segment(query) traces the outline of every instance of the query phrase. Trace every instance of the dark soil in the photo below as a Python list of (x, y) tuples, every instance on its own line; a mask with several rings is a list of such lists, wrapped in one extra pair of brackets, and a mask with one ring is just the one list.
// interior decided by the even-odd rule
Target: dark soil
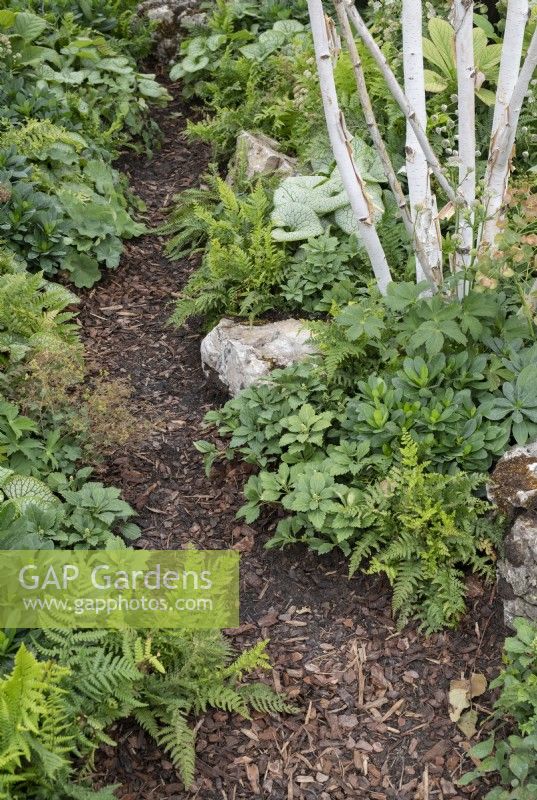
[[(471, 763), (464, 758), (470, 744), (448, 717), (449, 681), (481, 672), (489, 679), (498, 672), (504, 631), (492, 590), (474, 581), (469, 585), (469, 613), (457, 631), (424, 638), (413, 626), (397, 633), (390, 612), (390, 590), (382, 580), (363, 577), (348, 579), (345, 562), (334, 557), (319, 558), (300, 548), (277, 553), (263, 549), (274, 522), (268, 519), (252, 528), (235, 520), (247, 471), (244, 465), (226, 465), (207, 478), (192, 441), (203, 437), (202, 419), (205, 411), (225, 401), (204, 379), (199, 358), (200, 326), (177, 329), (166, 325), (173, 301), (195, 262), (169, 263), (163, 255), (163, 240), (149, 235), (127, 244), (121, 266), (85, 297), (82, 318), (88, 354), (95, 374), (106, 368), (111, 377), (128, 379), (133, 387), (132, 409), (152, 425), (142, 444), (129, 446), (116, 453), (102, 470), (106, 480), (122, 487), (126, 498), (139, 511), (143, 548), (179, 548), (190, 541), (204, 548), (237, 548), (241, 553), (241, 628), (230, 633), (239, 648), (269, 637), (275, 687), (286, 692), (301, 709), (297, 716), (268, 717), (257, 714), (250, 722), (219, 712), (205, 715), (198, 730), (198, 774), (193, 790), (185, 791), (171, 763), (143, 732), (127, 724), (115, 731), (120, 746), (100, 751), (96, 777), (99, 785), (122, 782), (118, 797), (128, 800), (199, 798), (203, 800), (232, 800), (261, 797), (277, 800), (336, 800), (349, 797), (376, 800), (485, 797), (486, 789), (456, 789), (456, 780)], [(158, 224), (176, 192), (197, 183), (209, 157), (204, 148), (182, 136), (186, 111), (178, 99), (159, 116), (166, 141), (152, 161), (131, 155), (122, 163), (134, 189), (147, 203), (149, 224)]]

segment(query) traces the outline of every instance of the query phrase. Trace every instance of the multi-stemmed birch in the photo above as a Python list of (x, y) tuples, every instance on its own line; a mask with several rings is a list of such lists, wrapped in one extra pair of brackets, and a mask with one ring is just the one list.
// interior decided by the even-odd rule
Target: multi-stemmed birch
[[(441, 215), (455, 220), (456, 253), (450, 264), (451, 271), (468, 275), (477, 254), (493, 250), (500, 227), (506, 196), (517, 129), (521, 111), (537, 61), (537, 28), (533, 35), (523, 61), (524, 36), (530, 15), (528, 0), (509, 0), (486, 173), (481, 185), (477, 186), (475, 92), (480, 80), (474, 61), (474, 0), (452, 0), (451, 21), (453, 26), (457, 75), (458, 127), (458, 177), (455, 184), (450, 181), (447, 166), (441, 164), (428, 139), (422, 40), (423, 13), (421, 0), (402, 0), (402, 15), (404, 88), (399, 82), (352, 0), (334, 0), (342, 34), (349, 50), (365, 120), (406, 227), (412, 238), (416, 259), (416, 279), (428, 279), (432, 291), (436, 291), (443, 282), (442, 249), (437, 199), (431, 184), (433, 177), (448, 202)], [(308, 0), (317, 63), (327, 126), (334, 155), (381, 292), (385, 292), (391, 277), (382, 246), (368, 211), (368, 198), (349, 144), (349, 136), (336, 94), (332, 62), (337, 56), (332, 20), (325, 16), (322, 0)], [(376, 121), (352, 28), (374, 59), (407, 122), (405, 155), (408, 198), (404, 194)], [(467, 279), (458, 282), (459, 295), (463, 295), (469, 284)], [(478, 208), (482, 222), (477, 227)]]

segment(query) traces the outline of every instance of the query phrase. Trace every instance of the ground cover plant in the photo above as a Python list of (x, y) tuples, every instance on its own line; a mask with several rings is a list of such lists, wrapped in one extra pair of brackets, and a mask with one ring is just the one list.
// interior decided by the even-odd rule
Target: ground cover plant
[(159, 631), (153, 636), (140, 635), (137, 631), (82, 631), (48, 630), (32, 643), (39, 659), (22, 643), (15, 655), (12, 669), (0, 682), (2, 717), (0, 796), (4, 798), (50, 797), (67, 798), (113, 798), (115, 786), (98, 791), (85, 788), (78, 781), (70, 758), (84, 756), (89, 761), (101, 743), (113, 743), (107, 731), (115, 721), (131, 716), (162, 746), (179, 770), (187, 787), (191, 784), (195, 770), (194, 733), (186, 722), (190, 712), (201, 713), (210, 705), (249, 717), (249, 707), (269, 711), (292, 710), (281, 698), (262, 683), (241, 683), (242, 678), (256, 669), (269, 667), (264, 642), (232, 659), (230, 649), (218, 632)]
[(25, 258), (30, 269), (53, 273), (66, 270), (77, 287), (89, 287), (100, 277), (102, 268), (117, 268), (123, 239), (140, 234), (144, 228), (131, 219), (126, 183), (109, 164), (122, 147), (142, 138), (148, 148), (157, 133), (146, 120), (150, 104), (167, 102), (167, 93), (151, 76), (140, 73), (125, 41), (122, 47), (113, 39), (84, 25), (84, 15), (75, 11), (62, 16), (53, 3), (44, 16), (13, 4), (0, 13), (2, 77), (0, 92), (0, 183), (1, 191), (0, 228), (5, 246)]
[[(211, 146), (213, 163), (196, 188), (181, 161), (168, 167), (175, 180), (160, 183), (161, 171), (140, 181), (155, 219), (155, 207), (181, 186), (167, 222), (158, 230), (169, 237), (166, 249), (190, 276), (179, 291), (174, 267), (162, 267), (159, 242), (130, 249), (132, 270), (90, 298), (82, 292), (91, 348), (108, 334), (123, 371), (123, 348), (138, 393), (159, 409), (158, 435), (139, 423), (143, 406), (131, 410), (129, 381), (88, 375), (76, 309), (79, 300), (71, 288), (90, 289), (110, 269), (117, 269), (125, 240), (143, 233), (138, 214), (144, 204), (133, 196), (113, 160), (127, 149), (150, 154), (159, 145), (152, 110), (162, 108), (170, 97), (139, 60), (149, 53), (154, 26), (137, 15), (133, 0), (8, 0), (0, 10), (0, 542), (3, 548), (119, 548), (181, 542), (185, 547), (207, 539), (207, 526), (227, 513), (228, 488), (207, 495), (190, 475), (183, 486), (182, 464), (192, 459), (183, 447), (197, 421), (178, 397), (185, 387), (197, 410), (205, 404), (183, 375), (191, 366), (182, 331), (170, 346), (164, 326), (166, 296), (177, 299), (172, 323), (211, 326), (225, 315), (254, 322), (293, 313), (305, 319), (319, 355), (274, 373), (205, 417), (212, 437), (195, 442), (209, 470), (231, 462), (232, 486), (244, 483), (245, 502), (219, 542), (248, 554), (254, 549), (254, 531), (266, 522), (272, 549), (299, 545), (320, 558), (307, 579), (316, 586), (325, 563), (348, 562), (349, 593), (380, 575), (379, 592), (390, 596), (393, 627), (381, 612), (382, 643), (369, 666), (357, 638), (373, 636), (358, 624), (354, 607), (329, 622), (352, 646), (334, 640), (307, 662), (302, 637), (285, 635), (277, 669), (292, 657), (293, 674), (275, 672), (276, 685), (298, 692), (293, 676), (302, 680), (312, 699), (303, 721), (286, 728), (285, 747), (276, 754), (274, 729), (257, 728), (250, 713), (294, 710), (264, 683), (250, 683), (250, 673), (269, 666), (264, 642), (234, 653), (220, 634), (118, 631), (18, 633), (0, 635), (0, 798), (102, 798), (130, 790), (116, 787), (113, 771), (93, 789), (90, 774), (114, 745), (136, 749), (125, 730), (156, 743), (187, 786), (194, 780), (195, 733), (210, 708), (237, 713), (253, 725), (246, 730), (251, 753), (230, 742), (234, 768), (247, 770), (239, 796), (270, 792), (288, 769), (294, 742), (306, 731), (309, 739), (294, 783), (292, 774), (281, 796), (321, 791), (340, 799), (317, 739), (337, 739), (339, 713), (330, 710), (331, 683), (347, 684), (340, 695), (342, 749), (353, 749), (353, 767), (361, 775), (348, 786), (386, 799), (385, 790), (428, 797), (427, 768), (420, 785), (405, 788), (386, 754), (382, 772), (375, 773), (381, 737), (405, 729), (394, 677), (384, 676), (383, 652), (393, 665), (408, 661), (396, 681), (413, 687), (416, 641), (433, 643), (423, 660), (449, 670), (445, 629), (472, 627), (466, 614), (478, 595), (491, 587), (506, 525), (484, 493), (489, 471), (510, 445), (531, 443), (537, 436), (537, 344), (535, 302), (534, 66), (537, 60), (536, 10), (525, 0), (498, 3), (499, 20), (479, 3), (385, 0), (358, 11), (352, 2), (216, 0), (180, 40), (170, 76), (188, 103), (203, 106), (188, 125), (189, 142)], [(535, 790), (534, 626), (517, 622), (517, 637), (507, 640), (505, 669), (493, 684), (498, 691), (493, 737), (487, 719), (460, 791), (483, 776), (497, 782), (489, 798), (531, 798)], [(331, 603), (297, 596), (285, 569), (287, 606), (250, 566), (243, 578), (258, 596), (252, 608), (271, 597), (259, 627), (294, 626), (320, 606), (319, 642)], [(248, 176), (243, 152), (235, 152), (236, 136), (244, 129), (276, 137), (295, 174)], [(110, 482), (134, 480), (133, 505), (158, 523), (139, 529), (133, 508)], [(490, 618), (475, 623), (478, 645), (456, 663), (472, 670), (479, 659)], [(223, 715), (201, 736), (202, 749), (220, 740)], [(459, 760), (439, 787), (447, 797), (462, 771)], [(351, 738), (369, 735), (369, 700), (374, 720), (375, 748)], [(120, 452), (137, 435), (153, 453)], [(317, 728), (322, 709), (330, 711), (329, 729)], [(206, 765), (197, 790), (210, 794)], [(253, 763), (261, 747), (277, 756)], [(411, 724), (421, 730), (416, 704)], [(412, 738), (403, 763), (414, 758)]]
[[(531, 800), (537, 789), (537, 775), (535, 753), (537, 744), (536, 715), (537, 702), (536, 685), (536, 666), (537, 632), (535, 624), (526, 619), (515, 619), (516, 635), (506, 639), (504, 654), (505, 667), (490, 687), (500, 690), (494, 709), (494, 725), (496, 729), (492, 735), (475, 745), (471, 752), (476, 766), (475, 770), (466, 774), (461, 781), (461, 785), (466, 785), (480, 776), (492, 773), (498, 773), (501, 784), (486, 795), (487, 800)], [(513, 731), (504, 739), (501, 728), (514, 722)]]
[[(339, 549), (350, 559), (350, 572), (384, 573), (393, 588), (393, 611), (401, 626), (416, 617), (426, 633), (459, 623), (465, 611), (465, 576), (471, 571), (490, 579), (501, 546), (503, 522), (483, 496), (487, 473), (509, 446), (536, 440), (537, 344), (535, 334), (535, 131), (531, 118), (537, 59), (536, 9), (526, 2), (498, 3), (499, 24), (480, 3), (428, 3), (427, 17), (421, 3), (381, 3), (363, 13), (346, 0), (328, 4), (310, 0), (309, 21), (297, 10), (292, 24), (258, 26), (239, 4), (228, 3), (209, 14), (208, 26), (182, 42), (172, 76), (183, 78), (185, 93), (203, 100), (208, 117), (188, 131), (210, 143), (222, 169), (242, 128), (276, 136), (284, 153), (297, 157), (297, 176), (245, 179), (235, 158), (222, 193), (213, 172), (205, 189), (180, 196), (163, 231), (173, 234), (167, 249), (171, 259), (197, 249), (203, 258), (179, 300), (173, 321), (180, 325), (197, 313), (211, 326), (224, 315), (253, 319), (274, 311), (303, 315), (321, 356), (271, 374), (265, 384), (248, 388), (205, 419), (221, 439), (196, 443), (209, 471), (217, 461), (238, 457), (257, 468), (244, 487), (246, 502), (237, 515), (249, 524), (270, 515), (278, 521), (269, 548), (302, 542), (320, 555)], [(251, 305), (256, 245), (244, 238), (236, 221), (228, 228), (231, 208), (246, 207), (263, 194), (263, 231), (272, 226), (271, 264), (278, 255), (278, 267)], [(242, 270), (227, 253), (217, 270), (210, 269), (223, 241), (230, 248), (240, 247)], [(283, 112), (291, 92), (297, 100), (298, 118)], [(536, 751), (531, 737), (523, 746), (529, 764)], [(285, 89), (276, 80), (292, 56)], [(516, 772), (511, 796), (499, 789), (491, 797), (519, 796)], [(501, 750), (496, 766), (512, 752)]]
[[(97, 480), (95, 470), (103, 456), (148, 430), (128, 410), (129, 386), (105, 375), (88, 379), (76, 307), (80, 300), (70, 287), (89, 288), (102, 276), (102, 270), (117, 268), (125, 239), (140, 235), (145, 229), (132, 215), (144, 209), (112, 162), (126, 147), (149, 154), (158, 143), (158, 128), (149, 115), (150, 106), (165, 104), (170, 96), (154, 75), (140, 71), (139, 60), (150, 52), (153, 26), (137, 16), (135, 3), (124, 0), (111, 4), (72, 2), (23, 3), (13, 0), (0, 9), (0, 417), (0, 544), (3, 549), (104, 549), (129, 547), (141, 537), (133, 508), (122, 498), (120, 489)], [(192, 782), (195, 768), (194, 733), (189, 721), (214, 706), (249, 718), (251, 708), (265, 712), (294, 710), (265, 684), (247, 681), (250, 672), (270, 667), (264, 643), (235, 654), (220, 633), (167, 632), (141, 637), (135, 631), (57, 632), (6, 631), (1, 634), (0, 798), (112, 799), (118, 786), (92, 790), (90, 776), (95, 752), (101, 744), (115, 744), (108, 731), (118, 721), (132, 717), (150, 734), (173, 762), (186, 785)]]

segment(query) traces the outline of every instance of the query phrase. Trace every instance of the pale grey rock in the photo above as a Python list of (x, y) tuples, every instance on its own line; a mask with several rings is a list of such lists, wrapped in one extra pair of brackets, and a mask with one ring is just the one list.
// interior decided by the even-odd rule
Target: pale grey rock
[(165, 4), (159, 6), (147, 9), (146, 15), (148, 19), (161, 23), (165, 23), (172, 24), (174, 21), (174, 14), (172, 10), (169, 5)]
[(511, 625), (514, 618), (522, 616), (532, 620), (537, 620), (537, 518), (527, 513), (517, 518), (505, 541), (505, 557), (498, 565), (498, 582), (499, 594), (504, 603), (504, 618), (507, 625)]
[(181, 39), (187, 29), (197, 25), (203, 26), (208, 16), (199, 11), (200, 0), (143, 0), (137, 7), (138, 15), (159, 23), (154, 35), (155, 43), (155, 54), (161, 63), (168, 64), (175, 59)]
[(510, 521), (512, 526), (506, 537), (504, 558), (498, 563), (498, 590), (504, 604), (504, 618), (506, 624), (512, 626), (513, 619), (520, 616), (537, 621), (537, 441), (525, 445), (516, 446), (507, 451), (497, 464), (487, 488), (488, 497)]
[(201, 342), (201, 356), (204, 372), (209, 376), (216, 376), (219, 382), (234, 396), (244, 388), (260, 382), (271, 370), (298, 362), (317, 352), (310, 340), (310, 333), (300, 320), (290, 319), (259, 325), (247, 325), (224, 318)]
[(295, 175), (297, 171), (297, 160), (278, 150), (279, 145), (277, 141), (261, 133), (254, 133), (242, 130), (237, 139), (236, 153), (233, 160), (233, 165), (230, 174), (232, 181), (232, 175), (235, 165), (245, 162), (246, 166), (246, 177), (251, 180), (257, 175), (264, 175), (277, 173), (283, 175)]

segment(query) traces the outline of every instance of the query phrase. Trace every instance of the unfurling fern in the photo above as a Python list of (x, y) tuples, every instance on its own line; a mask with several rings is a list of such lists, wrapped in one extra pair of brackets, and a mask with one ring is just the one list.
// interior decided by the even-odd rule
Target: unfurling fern
[[(275, 304), (272, 289), (281, 281), (286, 255), (284, 247), (273, 241), (269, 219), (270, 195), (261, 182), (247, 195), (236, 194), (226, 182), (216, 176), (211, 182), (209, 197), (202, 200), (197, 193), (195, 202), (181, 200), (169, 223), (161, 231), (177, 231), (169, 246), (169, 253), (175, 258), (185, 252), (184, 247), (189, 239), (195, 247), (205, 242), (205, 248), (201, 266), (191, 276), (182, 292), (172, 319), (175, 324), (181, 325), (192, 315), (201, 315), (210, 322), (226, 314), (254, 317)], [(214, 203), (212, 192), (218, 196)]]
[(100, 742), (113, 743), (106, 731), (115, 720), (131, 716), (165, 749), (187, 786), (192, 783), (195, 763), (195, 735), (189, 724), (189, 716), (203, 714), (210, 706), (249, 717), (249, 707), (266, 711), (290, 712), (295, 710), (264, 684), (241, 684), (242, 679), (255, 670), (270, 668), (264, 641), (231, 660), (232, 650), (220, 633), (213, 631), (190, 632), (174, 630), (162, 630), (145, 637), (135, 630), (118, 631), (112, 630), (88, 631), (46, 630), (34, 643), (37, 652), (46, 658), (59, 659), (70, 666), (70, 674), (65, 680), (71, 715), (78, 720), (77, 747), (80, 754), (91, 755)]
[(379, 491), (371, 497), (376, 523), (368, 530), (363, 532), (357, 541), (350, 562), (351, 575), (369, 558), (366, 573), (384, 573), (393, 587), (392, 608), (401, 628), (412, 618), (417, 618), (426, 632), (454, 626), (465, 611), (465, 591), (463, 567), (470, 567), (474, 572), (490, 578), (493, 573), (491, 535), (494, 539), (494, 525), (491, 521), (489, 537), (483, 537), (479, 518), (488, 512), (490, 505), (474, 496), (474, 491), (485, 478), (461, 473), (446, 475), (427, 471), (428, 463), (419, 461), (418, 446), (406, 430), (402, 437), (399, 463), (379, 486)]

